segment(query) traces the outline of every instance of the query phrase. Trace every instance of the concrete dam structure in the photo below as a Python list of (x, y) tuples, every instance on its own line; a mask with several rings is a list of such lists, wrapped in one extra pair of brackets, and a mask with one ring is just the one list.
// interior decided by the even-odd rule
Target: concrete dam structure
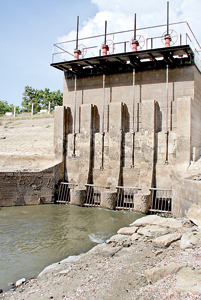
[[(52, 145), (43, 152), (38, 150), (40, 146), (48, 136), (52, 141), (47, 125), (42, 128), (43, 137), (41, 141), (36, 142), (36, 135), (34, 130), (32, 142), (28, 142), (29, 146), (34, 149), (34, 144), (38, 151), (35, 153), (30, 150), (30, 158), (15, 149), (14, 154), (1, 163), (0, 174), (0, 206), (54, 203), (67, 203), (84, 206), (98, 206), (111, 209), (129, 209), (145, 213), (154, 213), (161, 212), (170, 213), (174, 216), (183, 216), (193, 203), (201, 204), (201, 74), (200, 45), (187, 22), (169, 23), (169, 3), (167, 9), (167, 22), (163, 25), (136, 29), (136, 14), (134, 18), (134, 28), (126, 31), (107, 33), (107, 22), (103, 23), (104, 34), (86, 38), (79, 38), (79, 17), (77, 21), (77, 35), (75, 40), (54, 44), (53, 60), (51, 66), (63, 72), (63, 106), (55, 107), (54, 118), (54, 154)], [(60, 185), (58, 200), (55, 188)], [(34, 127), (27, 127), (27, 131), (31, 132)], [(6, 143), (8, 137), (1, 142)], [(19, 168), (19, 158), (22, 162)]]
[(201, 145), (201, 77), (200, 46), (190, 27), (187, 22), (169, 24), (169, 8), (167, 14), (167, 25), (136, 29), (136, 14), (134, 24), (134, 30), (107, 34), (107, 22), (105, 22), (105, 34), (93, 37), (78, 39), (79, 19), (78, 20), (76, 40), (54, 45), (55, 49), (52, 66), (64, 72), (63, 93), (63, 107), (55, 107), (55, 127), (54, 142), (56, 158), (63, 162), (63, 182), (60, 187), (59, 202), (90, 206), (99, 206), (112, 209), (133, 209), (142, 213), (155, 212), (170, 212), (175, 216), (183, 216), (192, 203), (199, 203), (201, 187), (199, 180)]

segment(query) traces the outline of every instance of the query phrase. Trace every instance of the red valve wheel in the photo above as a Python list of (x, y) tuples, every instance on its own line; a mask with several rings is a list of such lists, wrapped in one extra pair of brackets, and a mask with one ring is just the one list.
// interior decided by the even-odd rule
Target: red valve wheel
[[(138, 49), (140, 49), (140, 50), (144, 47), (145, 43), (145, 38), (141, 35), (136, 35), (136, 41), (137, 39), (139, 46), (138, 44)], [(132, 50), (132, 41), (134, 40), (134, 36), (130, 41), (130, 46)]]
[[(114, 46), (113, 40), (108, 40), (107, 39), (106, 44), (109, 48), (108, 54), (109, 52), (109, 54), (113, 54), (115, 49), (115, 44)], [(101, 49), (105, 44), (104, 41), (101, 45)]]
[[(176, 45), (176, 43), (178, 39), (178, 35), (176, 31), (172, 29), (171, 30), (170, 28), (169, 33), (171, 39), (170, 44), (172, 47), (175, 43)], [(166, 30), (163, 34), (161, 39), (163, 44), (165, 45), (165, 38), (167, 34), (167, 32)]]

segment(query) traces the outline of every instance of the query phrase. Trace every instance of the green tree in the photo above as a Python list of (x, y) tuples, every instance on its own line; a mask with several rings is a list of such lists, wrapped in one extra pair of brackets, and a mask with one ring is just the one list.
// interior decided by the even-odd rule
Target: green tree
[[(8, 105), (10, 104), (6, 101), (0, 101), (0, 116), (4, 115), (6, 112), (10, 112), (14, 113), (14, 105), (12, 104)], [(16, 113), (20, 113), (20, 109), (19, 106), (16, 106)]]
[(45, 89), (43, 93), (42, 104), (42, 108), (44, 109), (48, 109), (49, 105), (49, 102), (51, 102), (51, 94), (50, 89), (46, 88)]
[(55, 91), (57, 92), (51, 92), (51, 109), (54, 109), (55, 106), (62, 106), (63, 102), (63, 92), (62, 94), (60, 90)]
[(32, 103), (33, 103), (34, 109), (34, 113), (35, 113), (39, 112), (41, 108), (44, 109), (48, 109), (49, 105), (49, 101), (50, 103), (50, 109), (53, 110), (54, 106), (61, 105), (62, 105), (63, 99), (63, 95), (60, 90), (51, 92), (49, 88), (45, 88), (45, 90), (40, 90), (34, 89), (30, 86), (26, 86), (25, 88), (25, 92), (23, 94), (23, 100), (21, 104), (23, 108), (23, 111), (30, 112), (31, 112)]
[(25, 86), (25, 90), (23, 94), (23, 100), (21, 104), (23, 108), (23, 111), (27, 112), (31, 112), (32, 104), (33, 102), (34, 104), (35, 98), (35, 90), (31, 88), (33, 87), (27, 86)]
[(0, 115), (4, 115), (6, 111), (7, 112), (12, 112), (12, 111), (7, 101), (0, 101)]

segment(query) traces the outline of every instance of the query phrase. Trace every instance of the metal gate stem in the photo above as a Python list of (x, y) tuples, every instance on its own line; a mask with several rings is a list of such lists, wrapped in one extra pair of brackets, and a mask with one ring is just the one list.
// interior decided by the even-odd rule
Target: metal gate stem
[(102, 156), (101, 169), (104, 169), (104, 114), (105, 98), (105, 74), (103, 74), (103, 97), (102, 112)]
[(168, 161), (168, 139), (169, 135), (168, 126), (168, 108), (169, 110), (168, 105), (168, 63), (166, 66), (166, 157), (165, 164), (166, 164), (170, 163)]
[(73, 131), (74, 138), (73, 141), (73, 156), (75, 156), (75, 141), (76, 135), (75, 131), (76, 125), (76, 99), (77, 83), (77, 75), (75, 75), (75, 84), (74, 99), (74, 116)]
[(133, 68), (133, 101), (132, 105), (133, 103), (132, 112), (132, 129), (133, 133), (132, 131), (133, 135), (132, 133), (133, 140), (132, 155), (132, 163), (131, 167), (134, 167), (134, 154), (135, 138), (134, 122), (135, 103), (135, 68)]

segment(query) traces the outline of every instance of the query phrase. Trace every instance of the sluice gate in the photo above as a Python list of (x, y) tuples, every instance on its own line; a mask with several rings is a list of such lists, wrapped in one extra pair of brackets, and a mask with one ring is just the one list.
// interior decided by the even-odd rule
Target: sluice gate
[(84, 204), (84, 206), (93, 206), (100, 207), (101, 201), (101, 193), (106, 190), (106, 187), (104, 186), (99, 186), (91, 184), (86, 184), (86, 198)]
[(70, 189), (74, 189), (76, 186), (76, 184), (72, 183), (65, 182), (61, 182), (59, 188), (58, 200), (55, 202), (58, 204), (69, 204), (70, 202)]
[[(172, 189), (154, 188), (150, 188), (151, 196), (151, 203), (149, 211), (150, 214), (165, 213), (172, 214)], [(132, 187), (116, 186), (116, 193), (115, 210), (134, 210), (135, 196), (141, 189), (137, 187)], [(106, 186), (100, 186), (92, 184), (85, 184), (86, 192), (84, 201), (83, 206), (88, 207), (101, 207), (101, 196), (103, 192), (110, 192), (110, 188)], [(70, 194), (70, 190), (76, 188), (77, 184), (73, 183), (62, 182), (60, 183), (58, 199), (56, 202), (58, 204), (70, 204), (71, 199)]]
[(163, 213), (167, 213), (171, 214), (172, 210), (172, 191), (171, 189), (167, 189), (151, 188), (152, 198), (152, 205), (150, 210), (149, 208), (149, 212), (150, 214)]
[(122, 186), (118, 186), (116, 187), (117, 191), (117, 198), (116, 209), (119, 210), (134, 210), (134, 195), (137, 194), (140, 189), (139, 188), (127, 187)]

